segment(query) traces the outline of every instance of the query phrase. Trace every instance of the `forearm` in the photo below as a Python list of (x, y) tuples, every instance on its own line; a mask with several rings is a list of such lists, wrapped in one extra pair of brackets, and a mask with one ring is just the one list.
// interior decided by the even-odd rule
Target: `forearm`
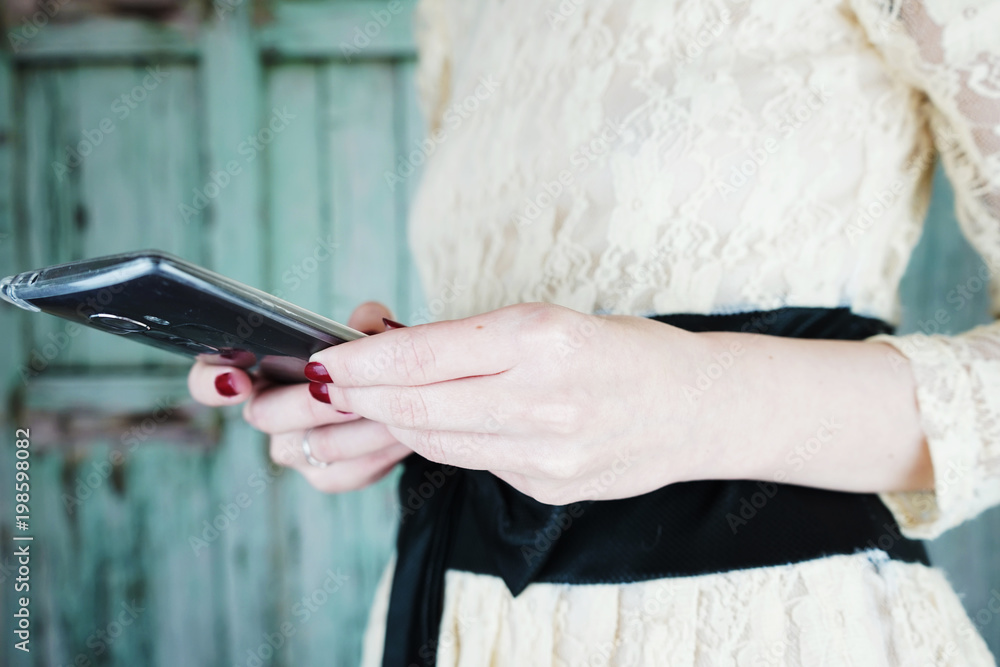
[(730, 367), (698, 398), (695, 413), (707, 455), (703, 459), (711, 469), (697, 472), (701, 478), (756, 479), (855, 492), (884, 492), (933, 488), (933, 471), (926, 443), (921, 430), (914, 381), (908, 362), (895, 348), (879, 342), (807, 340), (741, 333), (700, 333), (714, 350), (739, 349)]

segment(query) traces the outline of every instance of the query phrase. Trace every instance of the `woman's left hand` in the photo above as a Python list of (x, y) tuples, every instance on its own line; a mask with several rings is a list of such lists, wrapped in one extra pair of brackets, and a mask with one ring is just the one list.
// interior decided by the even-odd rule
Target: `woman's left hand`
[(554, 305), (535, 303), (512, 306), (469, 318), (403, 328), (326, 349), (312, 356), (311, 375), (328, 380), (328, 397), (333, 406), (381, 423), (401, 442), (429, 460), (470, 469), (489, 470), (519, 490), (546, 504), (562, 505), (581, 500), (631, 497), (674, 482), (703, 477), (711, 456), (703, 445), (705, 434), (695, 432), (697, 403), (684, 394), (696, 384), (698, 373), (713, 361), (714, 348), (702, 336), (642, 317), (588, 315)]

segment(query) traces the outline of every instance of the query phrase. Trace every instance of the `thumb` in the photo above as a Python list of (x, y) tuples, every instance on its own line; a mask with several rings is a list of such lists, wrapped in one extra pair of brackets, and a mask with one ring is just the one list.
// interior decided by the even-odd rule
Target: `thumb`
[(347, 325), (354, 329), (370, 335), (383, 332), (386, 328), (382, 320), (385, 318), (392, 319), (392, 312), (383, 304), (378, 302), (370, 301), (362, 304), (355, 309), (349, 319)]

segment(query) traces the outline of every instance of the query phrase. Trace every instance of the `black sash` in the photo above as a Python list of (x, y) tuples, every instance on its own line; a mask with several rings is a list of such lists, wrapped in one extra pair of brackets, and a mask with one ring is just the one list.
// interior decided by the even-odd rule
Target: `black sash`
[[(443, 603), (445, 570), (454, 569), (501, 577), (515, 597), (531, 582), (585, 584), (633, 582), (787, 564), (870, 549), (882, 549), (893, 559), (930, 564), (922, 543), (904, 538), (891, 514), (875, 494), (856, 494), (759, 481), (698, 481), (674, 484), (640, 496), (611, 501), (586, 501), (558, 507), (538, 503), (487, 472), (466, 470), (437, 464), (413, 454), (406, 459), (400, 485), (401, 520), (397, 541), (397, 558), (388, 611), (383, 667), (420, 667), (434, 664)], [(739, 331), (800, 338), (858, 340), (893, 330), (885, 322), (852, 314), (847, 308), (787, 308), (725, 315), (667, 315), (651, 318), (690, 331)]]

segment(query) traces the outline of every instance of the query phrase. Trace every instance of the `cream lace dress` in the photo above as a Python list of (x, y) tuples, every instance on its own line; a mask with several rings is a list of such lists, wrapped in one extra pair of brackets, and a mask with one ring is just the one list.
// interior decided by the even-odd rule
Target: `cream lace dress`
[[(625, 314), (714, 313), (796, 306), (850, 306), (855, 313), (898, 322), (897, 288), (924, 221), (935, 150), (939, 152), (955, 189), (959, 221), (989, 269), (996, 312), (1000, 306), (1000, 2), (962, 0), (424, 0), (418, 8), (419, 87), (430, 124), (429, 156), (410, 220), (410, 240), (428, 299), (437, 301), (441, 319), (458, 318), (519, 302), (550, 301), (585, 312)], [(874, 550), (789, 565), (619, 585), (532, 584), (515, 599), (497, 577), (448, 571), (438, 654), (440, 665), (994, 665), (994, 660), (940, 570), (893, 560)], [(956, 336), (882, 336), (910, 358), (918, 380), (918, 402), (938, 481), (934, 492), (882, 495), (907, 536), (930, 539), (1000, 501), (1000, 322)], [(376, 596), (366, 641), (365, 665), (379, 665), (391, 564)]]

